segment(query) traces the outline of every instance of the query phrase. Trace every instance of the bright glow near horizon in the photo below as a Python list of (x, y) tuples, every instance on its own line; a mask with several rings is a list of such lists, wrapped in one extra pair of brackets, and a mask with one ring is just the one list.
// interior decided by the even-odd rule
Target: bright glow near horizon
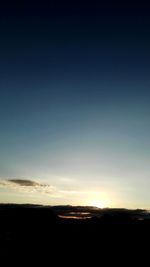
[(90, 206), (93, 206), (99, 208), (104, 208), (108, 207), (106, 203), (106, 201), (100, 200), (96, 200), (92, 201)]

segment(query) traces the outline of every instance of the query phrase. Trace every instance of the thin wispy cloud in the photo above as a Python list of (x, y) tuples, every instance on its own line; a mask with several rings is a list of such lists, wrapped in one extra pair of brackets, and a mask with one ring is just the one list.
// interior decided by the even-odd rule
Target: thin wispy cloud
[(13, 178), (9, 179), (2, 179), (1, 177), (0, 182), (0, 190), (3, 194), (3, 192), (8, 192), (10, 199), (12, 196), (12, 200), (15, 194), (20, 197), (26, 198), (30, 200), (32, 197), (34, 200), (34, 202), (41, 203), (46, 202), (44, 203), (49, 203), (51, 200), (51, 203), (58, 204), (63, 200), (64, 202), (62, 203), (66, 204), (71, 203), (69, 204), (75, 205), (75, 203), (86, 205), (90, 205), (92, 198), (97, 199), (102, 196), (103, 198), (103, 192), (100, 194), (94, 192), (96, 191), (80, 188), (80, 190), (71, 184), (70, 180), (65, 180), (65, 185), (63, 182), (60, 186), (55, 185), (51, 185), (47, 183), (43, 183), (38, 180), (26, 179)]
[(87, 192), (80, 191), (76, 190), (69, 189), (67, 188), (65, 189), (47, 184), (38, 182), (36, 181), (25, 179), (12, 179), (2, 180), (1, 178), (0, 183), (0, 188), (5, 188), (17, 190), (27, 192), (37, 192), (41, 193), (50, 194), (61, 197), (61, 196), (68, 195), (75, 195), (86, 194)]
[(37, 182), (32, 180), (20, 179), (12, 179), (2, 180), (1, 178), (0, 183), (0, 188), (7, 188), (27, 192), (37, 192), (44, 193), (48, 194), (53, 193), (57, 190), (56, 189), (55, 187), (50, 185)]

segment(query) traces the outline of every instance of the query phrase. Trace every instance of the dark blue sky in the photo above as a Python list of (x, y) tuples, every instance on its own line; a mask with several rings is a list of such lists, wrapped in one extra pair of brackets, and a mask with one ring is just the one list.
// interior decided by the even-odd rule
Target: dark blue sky
[[(44, 181), (58, 189), (60, 195), (45, 197), (45, 202), (79, 204), (79, 192), (87, 193), (84, 205), (97, 200), (113, 206), (149, 206), (148, 190), (150, 184), (149, 169), (150, 149), (149, 137), (150, 129), (150, 75), (150, 31), (149, 6), (142, 4), (113, 4), (109, 2), (101, 3), (101, 1), (84, 3), (80, 0), (80, 5), (76, 2), (66, 3), (35, 1), (14, 1), (1, 6), (0, 12), (0, 32), (1, 36), (0, 51), (0, 177), (5, 180), (13, 177)], [(69, 198), (67, 190), (73, 190), (78, 194)], [(10, 201), (19, 201), (19, 196), (15, 195)], [(3, 192), (2, 201), (6, 200), (8, 195)], [(110, 196), (108, 201), (106, 194)]]

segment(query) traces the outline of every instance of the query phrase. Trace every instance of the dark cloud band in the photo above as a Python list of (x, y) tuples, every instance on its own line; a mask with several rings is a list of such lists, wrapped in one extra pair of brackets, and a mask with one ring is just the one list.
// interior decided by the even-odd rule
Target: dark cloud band
[[(31, 186), (32, 187), (36, 186), (40, 186), (42, 185), (36, 182), (31, 180), (19, 179), (9, 179), (6, 181), (12, 182), (10, 183), (14, 183), (21, 186)], [(42, 186), (44, 186), (43, 183)]]

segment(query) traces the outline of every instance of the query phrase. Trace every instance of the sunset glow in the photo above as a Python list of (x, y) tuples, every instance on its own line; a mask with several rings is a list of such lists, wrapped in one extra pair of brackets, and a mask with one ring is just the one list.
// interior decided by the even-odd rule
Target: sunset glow
[(91, 205), (98, 208), (106, 208), (107, 206), (107, 205), (106, 201), (100, 200), (95, 200), (91, 202)]

